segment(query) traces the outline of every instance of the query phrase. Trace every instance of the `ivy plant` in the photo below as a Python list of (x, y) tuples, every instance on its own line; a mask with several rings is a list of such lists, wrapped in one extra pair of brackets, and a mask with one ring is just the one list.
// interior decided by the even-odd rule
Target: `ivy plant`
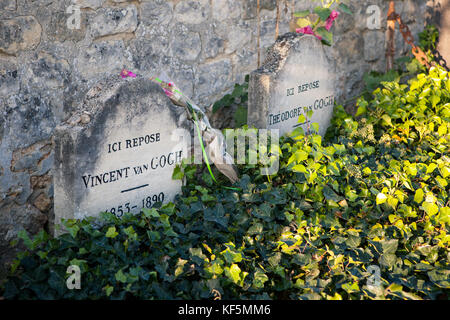
[[(125, 214), (121, 219), (110, 213), (103, 213), (101, 226), (94, 227), (91, 220), (65, 222), (68, 233), (54, 239), (43, 232), (31, 239), (24, 231), (20, 235), (29, 250), (20, 253), (0, 294), (7, 299), (338, 299), (358, 300), (363, 299), (448, 299), (450, 292), (450, 207), (449, 199), (450, 161), (450, 77), (442, 68), (436, 67), (411, 79), (406, 85), (393, 80), (385, 82), (368, 97), (359, 97), (357, 116), (347, 114), (342, 106), (336, 106), (333, 119), (325, 137), (313, 134), (307, 136), (299, 129), (280, 140), (280, 170), (269, 179), (261, 174), (259, 165), (240, 165), (241, 180), (230, 189), (214, 183), (203, 166), (183, 164), (176, 169), (173, 177), (186, 180), (182, 192), (173, 203), (159, 204), (136, 215)], [(78, 265), (81, 272), (81, 290), (68, 290), (66, 284), (69, 265)]]

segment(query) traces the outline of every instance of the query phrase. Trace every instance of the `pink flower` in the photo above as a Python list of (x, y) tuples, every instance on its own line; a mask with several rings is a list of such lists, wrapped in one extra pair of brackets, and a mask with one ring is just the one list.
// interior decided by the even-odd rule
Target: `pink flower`
[(124, 79), (128, 77), (131, 77), (136, 78), (136, 74), (135, 74), (132, 72), (125, 69), (124, 68), (121, 72), (120, 76)]
[(308, 25), (308, 26), (301, 28), (297, 28), (296, 31), (298, 33), (309, 34), (314, 35), (314, 33), (311, 27), (311, 26)]
[(171, 91), (164, 88), (165, 89), (163, 89), (166, 95), (170, 98), (172, 95), (173, 97), (173, 92), (171, 92)]
[(322, 37), (320, 35), (316, 35), (312, 29), (311, 26), (307, 26), (302, 28), (297, 28), (296, 31), (297, 33), (308, 34), (313, 35), (320, 40), (322, 40)]
[(338, 17), (340, 13), (337, 11), (333, 10), (328, 18), (327, 18), (325, 27), (328, 32), (332, 26), (332, 25), (334, 21)]

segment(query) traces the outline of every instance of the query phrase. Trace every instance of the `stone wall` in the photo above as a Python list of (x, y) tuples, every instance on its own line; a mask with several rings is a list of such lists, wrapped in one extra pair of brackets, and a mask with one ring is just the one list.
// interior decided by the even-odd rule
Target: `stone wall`
[[(256, 0), (65, 0), (0, 0), (0, 261), (6, 261), (11, 257), (8, 244), (23, 227), (34, 234), (51, 221), (53, 192), (51, 172), (53, 157), (51, 141), (53, 130), (58, 123), (68, 118), (90, 86), (107, 75), (119, 74), (123, 67), (148, 76), (166, 72), (189, 96), (205, 107), (231, 90), (234, 84), (243, 82), (245, 75), (257, 68), (256, 33), (257, 28)], [(339, 100), (344, 101), (356, 95), (362, 88), (361, 79), (364, 72), (372, 69), (382, 71), (385, 65), (385, 33), (387, 0), (351, 0), (354, 16), (343, 14), (335, 26), (335, 45), (326, 51), (333, 61), (338, 80)], [(415, 36), (423, 27), (427, 9), (425, 0), (398, 2), (397, 10), (410, 26)], [(261, 25), (262, 59), (266, 48), (273, 43), (275, 32), (275, 0), (262, 0)], [(367, 29), (367, 7), (371, 4), (379, 5), (382, 15), (381, 30)], [(280, 34), (289, 31), (290, 8), (286, 14), (283, 7)], [(405, 53), (408, 49), (397, 32), (397, 54)], [(312, 7), (310, 0), (297, 0), (296, 11)]]

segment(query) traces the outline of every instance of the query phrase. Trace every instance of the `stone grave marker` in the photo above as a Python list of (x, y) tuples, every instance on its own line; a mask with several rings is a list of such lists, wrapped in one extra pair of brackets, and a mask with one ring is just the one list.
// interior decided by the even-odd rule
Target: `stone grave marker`
[[(320, 40), (311, 35), (301, 35), (294, 33), (287, 33), (277, 39), (276, 43), (269, 49), (266, 60), (260, 68), (250, 74), (249, 91), (248, 124), (257, 128), (280, 129), (280, 135), (286, 134), (301, 126), (307, 134), (308, 130), (312, 130), (311, 123), (319, 123), (319, 135), (324, 135), (332, 117), (335, 95), (334, 75)], [(299, 124), (298, 120), (303, 113), (307, 121)], [(309, 109), (313, 111), (312, 119), (308, 119), (306, 114)]]
[(57, 127), (54, 136), (55, 157), (54, 180), (54, 201), (55, 223), (59, 224), (62, 219), (80, 219), (90, 216), (97, 216), (102, 212), (108, 211), (119, 217), (128, 212), (135, 214), (159, 201), (166, 203), (174, 199), (175, 195), (181, 192), (182, 181), (171, 179), (175, 165), (186, 157), (190, 140), (190, 126), (183, 108), (173, 105), (159, 86), (146, 79), (123, 80), (116, 76), (103, 81), (89, 90), (81, 106), (67, 122)]

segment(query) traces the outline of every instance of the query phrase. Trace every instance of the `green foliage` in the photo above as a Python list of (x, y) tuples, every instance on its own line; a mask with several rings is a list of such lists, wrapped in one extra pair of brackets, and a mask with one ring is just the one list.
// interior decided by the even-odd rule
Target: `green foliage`
[(314, 8), (312, 13), (308, 10), (297, 12), (294, 13), (294, 17), (298, 18), (297, 21), (297, 26), (300, 28), (311, 28), (309, 32), (306, 32), (313, 34), (321, 40), (323, 44), (330, 46), (333, 44), (333, 35), (330, 29), (331, 25), (332, 24), (328, 25), (329, 19), (331, 19), (331, 24), (336, 17), (332, 17), (333, 10), (330, 8), (335, 4), (337, 4), (336, 10), (340, 13), (345, 13), (351, 15), (353, 14), (349, 7), (344, 3), (339, 0), (321, 0), (321, 5)]
[(248, 95), (248, 89), (249, 75), (246, 75), (244, 84), (235, 84), (232, 94), (227, 94), (219, 100), (213, 105), (213, 113), (217, 112), (219, 109), (228, 108), (230, 109), (233, 105), (237, 107), (236, 111), (234, 115), (235, 125), (236, 128), (244, 125), (247, 123)]
[[(383, 73), (372, 71), (364, 74), (363, 79), (365, 86), (364, 94), (367, 99), (370, 98), (370, 94), (376, 89), (382, 87), (382, 82), (391, 82), (389, 81), (404, 82), (413, 75), (425, 72), (425, 67), (410, 54), (410, 55), (396, 59), (394, 68), (385, 73)], [(438, 29), (434, 26), (428, 25), (419, 35), (420, 43), (419, 45), (427, 54), (430, 61), (435, 60), (432, 51), (436, 49), (439, 33)]]
[(364, 86), (365, 88), (362, 94), (365, 99), (370, 99), (372, 93), (375, 89), (383, 87), (383, 82), (399, 82), (406, 83), (408, 79), (420, 73), (426, 72), (426, 68), (416, 59), (411, 56), (407, 56), (396, 59), (394, 65), (394, 69), (390, 70), (385, 73), (381, 73), (376, 71), (372, 71), (368, 72), (363, 75)]
[(437, 43), (439, 36), (439, 31), (436, 26), (432, 25), (429, 25), (425, 27), (425, 29), (420, 33), (419, 34), (419, 44), (423, 51), (432, 51), (436, 49)]
[[(111, 214), (103, 214), (104, 225), (95, 229), (89, 221), (70, 221), (65, 224), (70, 232), (55, 239), (48, 238), (43, 233), (34, 241), (21, 234), (30, 250), (20, 254), (2, 293), (6, 299), (124, 299), (129, 298), (152, 299), (341, 299), (448, 299), (450, 292), (450, 217), (449, 196), (450, 162), (448, 155), (450, 143), (450, 81), (448, 73), (433, 67), (429, 74), (420, 74), (406, 85), (387, 81), (368, 98), (358, 99), (359, 115), (355, 118), (345, 112), (342, 106), (336, 106), (332, 123), (324, 140), (318, 135), (303, 136), (300, 132), (281, 139), (280, 169), (268, 182), (256, 165), (240, 165), (241, 180), (235, 184), (243, 191), (230, 190), (212, 184), (203, 168), (184, 164), (177, 169), (177, 178), (186, 178), (186, 184), (174, 203), (146, 210), (138, 216), (124, 215), (120, 220)], [(65, 285), (66, 269), (71, 264), (79, 264), (82, 273), (80, 290), (68, 290)], [(371, 266), (379, 266), (381, 286), (367, 286)]]

